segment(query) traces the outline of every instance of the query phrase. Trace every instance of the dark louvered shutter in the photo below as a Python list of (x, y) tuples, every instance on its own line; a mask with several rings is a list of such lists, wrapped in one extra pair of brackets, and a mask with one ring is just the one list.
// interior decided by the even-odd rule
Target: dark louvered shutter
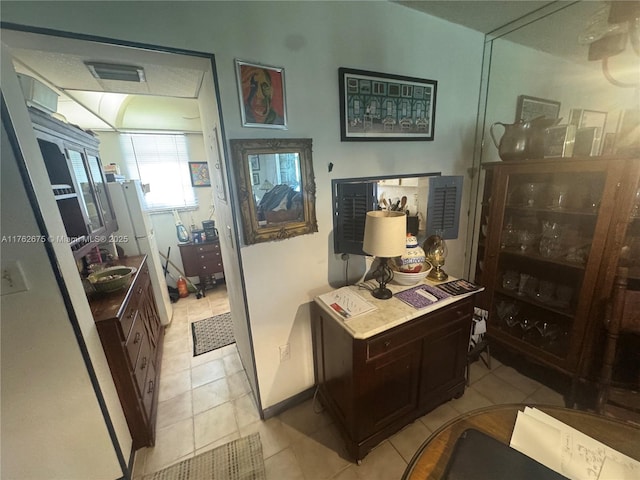
[(441, 176), (430, 178), (429, 189), (429, 196), (427, 208), (427, 237), (437, 233), (445, 239), (453, 239), (458, 237), (460, 211), (463, 181), (463, 176)]
[(375, 202), (377, 191), (377, 183), (356, 183), (336, 182), (334, 188), (334, 200), (335, 204), (334, 215), (334, 253), (347, 253), (361, 255), (366, 255), (362, 250), (366, 212), (378, 207)]

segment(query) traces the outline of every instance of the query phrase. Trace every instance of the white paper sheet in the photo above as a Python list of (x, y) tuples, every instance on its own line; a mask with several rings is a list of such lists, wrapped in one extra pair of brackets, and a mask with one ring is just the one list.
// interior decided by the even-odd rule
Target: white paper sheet
[[(572, 480), (623, 480), (640, 478), (640, 463), (537, 409), (526, 406), (524, 413), (519, 411), (511, 441), (512, 447)], [(552, 453), (545, 444), (557, 447), (556, 453)], [(608, 464), (606, 469), (602, 466)]]
[(363, 314), (376, 309), (375, 305), (367, 301), (362, 297), (348, 287), (343, 287), (319, 296), (321, 300), (345, 319), (351, 318), (355, 316)]

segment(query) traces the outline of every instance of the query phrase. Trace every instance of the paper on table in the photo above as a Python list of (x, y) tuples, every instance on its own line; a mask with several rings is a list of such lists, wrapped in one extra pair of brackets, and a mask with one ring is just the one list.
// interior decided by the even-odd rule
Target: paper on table
[(559, 429), (554, 426), (550, 425), (519, 411), (517, 417), (511, 439), (510, 446), (551, 469), (563, 475), (560, 451), (561, 447), (561, 433)]
[(318, 298), (343, 317), (347, 319), (376, 309), (375, 305), (372, 304), (353, 291), (348, 287), (343, 287), (319, 296)]
[[(599, 477), (605, 458), (610, 458), (616, 463), (621, 465), (625, 472), (629, 473), (633, 479), (640, 478), (640, 463), (554, 418), (538, 409), (526, 407), (524, 412), (519, 412), (512, 438), (512, 447), (546, 465), (561, 474), (573, 480), (587, 480), (608, 477)], [(558, 445), (557, 453), (553, 455), (539, 456), (540, 444), (549, 442)], [(542, 436), (541, 430), (537, 433), (530, 430), (534, 420), (539, 423), (545, 424), (556, 431), (556, 435), (550, 434), (551, 430), (546, 430), (550, 435)], [(608, 479), (622, 480), (628, 477), (613, 476)], [(616, 470), (616, 464), (609, 468)], [(514, 436), (517, 445), (514, 445)], [(559, 461), (559, 470), (557, 467)]]
[(640, 472), (631, 465), (627, 463), (621, 463), (610, 457), (606, 457), (604, 461), (597, 480), (637, 480), (640, 476)]

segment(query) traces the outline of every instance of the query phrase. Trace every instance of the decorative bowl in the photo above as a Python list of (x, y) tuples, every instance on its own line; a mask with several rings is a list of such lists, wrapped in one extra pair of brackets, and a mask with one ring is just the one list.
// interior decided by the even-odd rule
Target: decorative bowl
[(96, 291), (103, 293), (113, 292), (125, 287), (129, 282), (132, 275), (136, 272), (136, 268), (123, 266), (113, 266), (91, 274), (87, 278)]
[(397, 284), (406, 286), (410, 285), (414, 285), (424, 280), (429, 273), (433, 267), (428, 261), (425, 261), (422, 268), (420, 272), (416, 273), (411, 273), (399, 271), (395, 265), (391, 267), (394, 276), (392, 281)]

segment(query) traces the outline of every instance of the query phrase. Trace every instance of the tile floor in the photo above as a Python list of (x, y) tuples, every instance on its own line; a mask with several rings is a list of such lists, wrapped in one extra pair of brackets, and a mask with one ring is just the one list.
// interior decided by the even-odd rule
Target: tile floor
[(145, 475), (253, 432), (260, 432), (268, 480), (355, 480), (359, 479), (382, 480), (399, 479), (414, 453), (429, 435), (447, 421), (470, 410), (501, 403), (518, 403), (564, 405), (560, 394), (492, 358), (491, 372), (479, 361), (471, 365), (471, 385), (461, 398), (450, 401), (417, 420), (375, 448), (359, 466), (349, 460), (338, 432), (329, 415), (313, 400), (309, 400), (275, 417), (261, 422), (251, 395), (247, 379), (234, 344), (196, 357), (192, 356), (191, 322), (229, 311), (225, 285), (207, 291), (207, 296), (199, 300), (193, 295), (174, 304), (173, 322), (166, 331), (160, 385), (155, 447), (139, 450), (135, 459), (133, 479), (140, 480)]

